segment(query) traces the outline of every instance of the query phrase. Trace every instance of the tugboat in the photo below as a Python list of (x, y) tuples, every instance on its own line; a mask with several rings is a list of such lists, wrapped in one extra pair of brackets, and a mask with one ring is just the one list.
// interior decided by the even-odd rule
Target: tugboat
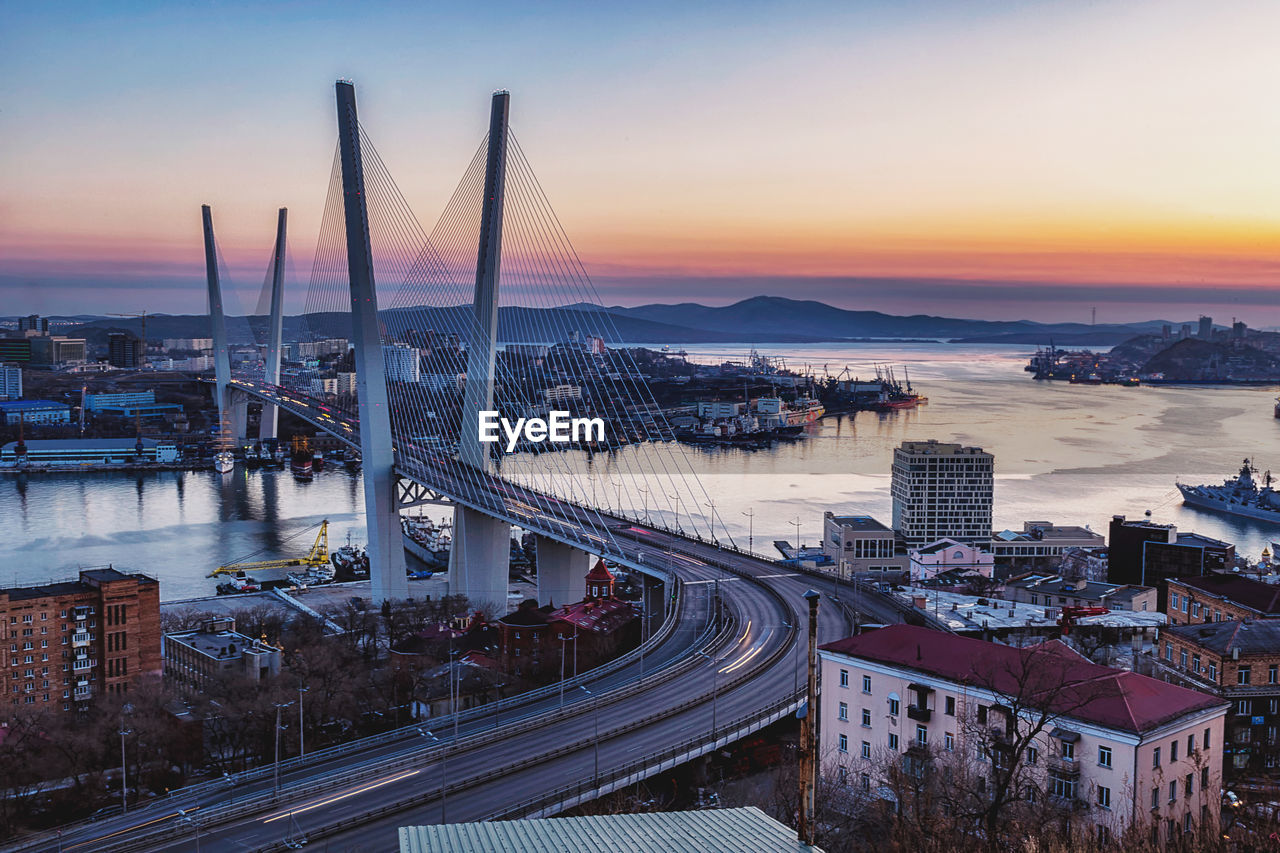
[(295, 435), (292, 442), (291, 470), (295, 479), (306, 482), (312, 480), (312, 456), (310, 451), (308, 439), (304, 436)]
[(255, 469), (260, 467), (262, 463), (262, 450), (260, 442), (246, 447), (244, 456), (247, 467), (251, 469)]
[(1269, 470), (1264, 473), (1262, 487), (1258, 486), (1253, 477), (1257, 471), (1246, 458), (1237, 476), (1226, 480), (1219, 486), (1176, 484), (1185, 503), (1198, 508), (1227, 513), (1280, 524), (1280, 494), (1272, 489), (1273, 479)]
[(240, 571), (231, 576), (228, 581), (218, 584), (216, 588), (217, 595), (225, 595), (258, 592), (261, 588), (258, 582), (244, 572)]
[(347, 544), (332, 552), (330, 558), (336, 572), (337, 579), (343, 581), (367, 579), (369, 575), (369, 558), (366, 550), (362, 548), (356, 548), (351, 542), (351, 537), (348, 531)]

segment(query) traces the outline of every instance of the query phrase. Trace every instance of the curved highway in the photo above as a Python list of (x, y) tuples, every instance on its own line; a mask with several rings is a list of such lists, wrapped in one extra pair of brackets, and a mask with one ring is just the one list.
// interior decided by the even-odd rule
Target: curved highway
[[(675, 763), (671, 749), (688, 747), (682, 757), (701, 754), (795, 710), (803, 683), (805, 592), (812, 587), (825, 593), (819, 625), (820, 643), (850, 634), (854, 616), (847, 584), (841, 602), (831, 580), (786, 569), (773, 562), (563, 502), (427, 453), (411, 459), (401, 452), (397, 471), (444, 495), (530, 530), (606, 556), (640, 571), (680, 578), (683, 592), (676, 631), (645, 659), (570, 690), (572, 696), (544, 695), (518, 707), (458, 720), (456, 732), (442, 720), (341, 750), (341, 755), (309, 757), (281, 772), (278, 794), (270, 774), (258, 771), (241, 783), (199, 785), (110, 820), (68, 827), (59, 839), (47, 835), (12, 850), (282, 850), (305, 838), (328, 838), (329, 849), (395, 849), (397, 826), (532, 815), (557, 809), (530, 799), (576, 783), (591, 791), (616, 789), (625, 767), (630, 782)], [(359, 422), (300, 395), (240, 378), (238, 387), (291, 411), (356, 447)], [(900, 614), (883, 598), (864, 590), (854, 605), (875, 621), (898, 621)], [(484, 475), (492, 487), (478, 499), (462, 486)], [(723, 605), (718, 619), (712, 612), (713, 591), (718, 587)]]

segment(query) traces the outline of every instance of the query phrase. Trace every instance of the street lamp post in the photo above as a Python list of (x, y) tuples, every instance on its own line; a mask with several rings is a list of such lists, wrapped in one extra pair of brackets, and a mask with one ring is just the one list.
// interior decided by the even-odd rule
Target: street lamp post
[(643, 512), (645, 523), (650, 524), (650, 520), (648, 508), (648, 498), (649, 490), (647, 486), (641, 487), (637, 490), (643, 495)]
[(283, 709), (292, 706), (293, 702), (291, 701), (286, 703), (274, 703), (276, 710), (275, 733), (275, 755), (273, 775), (273, 796), (278, 798), (279, 792), (280, 739), (281, 723), (281, 714)]
[(796, 538), (797, 542), (796, 547), (796, 556), (798, 560), (801, 557), (802, 543), (800, 535), (800, 527), (801, 523), (798, 515), (794, 521), (790, 522), (796, 529)]
[(309, 691), (309, 688), (304, 686), (300, 683), (298, 689), (299, 725), (299, 757), (305, 756), (305, 731), (303, 707), (303, 694)]
[[(447, 750), (442, 747), (441, 754), (441, 824), (447, 823)], [(433, 732), (420, 730), (421, 735), (431, 738), (432, 742), (439, 744), (443, 742)]]
[[(599, 728), (599, 714), (600, 710), (598, 702), (594, 710), (594, 773), (593, 778), (598, 785), (599, 775), (599, 757), (600, 753)], [(583, 685), (578, 685), (578, 689), (582, 690), (590, 697), (594, 698), (594, 694), (587, 688)]]
[(718, 542), (715, 535), (716, 505), (714, 500), (711, 500), (705, 504), (711, 511), (709, 522), (710, 532), (713, 542)]
[(753, 521), (755, 513), (753, 508), (750, 508), (741, 514), (749, 518), (749, 522), (748, 552), (753, 552)]
[(682, 530), (680, 523), (680, 513), (681, 505), (680, 496), (668, 494), (667, 497), (675, 502), (675, 530), (678, 531)]
[(696, 653), (707, 659), (713, 665), (713, 679), (712, 732), (713, 738), (717, 727), (717, 711), (718, 689), (718, 666), (725, 658), (717, 658), (713, 655), (702, 651)]
[(119, 730), (121, 753), (121, 798), (122, 814), (127, 813), (127, 769), (125, 745), (125, 736), (132, 734), (132, 730), (125, 728), (123, 719), (122, 717), (121, 726)]

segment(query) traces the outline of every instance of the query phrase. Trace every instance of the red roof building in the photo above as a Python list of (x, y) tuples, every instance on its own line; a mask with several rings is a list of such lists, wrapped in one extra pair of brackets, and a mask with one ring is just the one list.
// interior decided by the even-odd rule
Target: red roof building
[(1140, 822), (1156, 844), (1197, 828), (1217, 830), (1226, 703), (1217, 697), (1133, 673), (1093, 664), (1057, 639), (1020, 649), (901, 623), (821, 646), (821, 754), (835, 756), (838, 774), (870, 791), (884, 783), (885, 755), (921, 772), (930, 762), (944, 763), (952, 756), (979, 757), (995, 773), (990, 755), (1013, 745), (1014, 752), (1000, 762), (1021, 761), (1018, 771), (1035, 795), (1063, 805), (1064, 813), (1095, 823), (1100, 831), (1115, 835)]

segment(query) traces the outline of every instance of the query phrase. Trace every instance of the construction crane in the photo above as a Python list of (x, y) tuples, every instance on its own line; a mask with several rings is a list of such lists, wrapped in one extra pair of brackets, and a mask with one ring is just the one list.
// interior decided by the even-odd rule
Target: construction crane
[(328, 519), (320, 524), (319, 531), (313, 544), (307, 555), (300, 557), (252, 562), (239, 562), (220, 566), (212, 571), (207, 577), (215, 577), (221, 574), (234, 574), (258, 570), (266, 570), (304, 566), (315, 568), (327, 565), (329, 561), (328, 530)]
[(141, 340), (142, 344), (141, 361), (139, 367), (145, 368), (147, 361), (147, 352), (146, 319), (149, 313), (145, 311), (140, 313), (109, 313), (108, 316), (120, 317), (137, 318), (141, 318)]
[(1062, 629), (1062, 636), (1069, 636), (1073, 624), (1079, 619), (1092, 616), (1105, 615), (1111, 612), (1108, 608), (1099, 606), (1064, 606), (1061, 611), (1061, 617), (1058, 621)]

